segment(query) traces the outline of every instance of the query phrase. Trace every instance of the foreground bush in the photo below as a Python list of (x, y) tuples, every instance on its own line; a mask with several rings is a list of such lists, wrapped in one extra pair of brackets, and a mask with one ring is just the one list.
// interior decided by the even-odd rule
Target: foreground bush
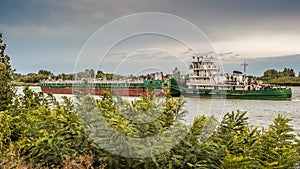
[(13, 89), (11, 81), (13, 78), (13, 71), (11, 67), (10, 61), (10, 57), (9, 56), (5, 54), (6, 45), (7, 44), (3, 43), (2, 37), (2, 33), (0, 31), (0, 111), (4, 111), (5, 110), (11, 105), (15, 92), (14, 87)]
[(1, 135), (0, 141), (1, 139), (0, 149), (1, 153), (0, 162), (5, 163), (5, 162), (17, 159), (27, 162), (34, 166), (39, 165), (43, 167), (54, 167), (62, 165), (62, 159), (73, 156), (85, 155), (85, 152), (92, 151), (95, 155), (94, 147), (91, 141), (87, 137), (83, 129), (80, 124), (73, 105), (69, 99), (65, 98), (64, 99), (63, 103), (58, 103), (54, 97), (50, 95), (46, 96), (41, 93), (37, 93), (33, 92), (27, 88), (24, 89), (24, 95), (16, 96), (13, 105), (10, 109), (0, 113), (1, 129), (0, 127)]
[[(79, 104), (72, 103), (71, 99), (65, 98), (61, 104), (51, 95), (33, 92), (26, 87), (23, 95), (15, 96), (12, 106), (8, 109), (0, 112), (0, 168), (7, 168), (143, 168), (251, 168), (296, 168), (300, 161), (299, 152), (299, 141), (293, 133), (292, 127), (288, 124), (291, 119), (278, 115), (268, 129), (260, 130), (249, 125), (245, 112), (235, 112), (227, 113), (216, 129), (217, 121), (212, 117), (200, 116), (194, 119), (194, 123), (188, 128), (182, 123), (182, 119), (186, 113), (182, 108), (184, 102), (182, 98), (175, 98), (167, 97), (164, 101), (147, 97), (142, 97), (133, 101), (115, 99), (109, 94), (97, 100), (89, 96), (78, 97)], [(144, 144), (138, 144), (129, 139), (120, 140), (120, 135), (112, 135), (115, 139), (107, 139), (110, 129), (116, 132), (131, 138), (146, 138), (159, 135), (157, 140), (161, 147), (151, 140), (144, 139)], [(180, 134), (184, 136), (179, 141), (173, 138)], [(104, 120), (107, 125), (97, 122)], [(132, 152), (138, 153), (132, 157)], [(151, 156), (142, 156), (147, 154)], [(172, 128), (172, 132), (168, 132)]]

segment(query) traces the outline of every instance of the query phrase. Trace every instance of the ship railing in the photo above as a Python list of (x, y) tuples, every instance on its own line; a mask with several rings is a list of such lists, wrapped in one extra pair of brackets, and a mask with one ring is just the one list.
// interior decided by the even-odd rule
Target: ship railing
[(59, 81), (61, 80), (57, 81), (53, 81), (48, 80), (44, 81), (39, 82), (41, 83), (54, 84), (66, 84), (81, 83), (85, 81), (79, 81), (69, 80)]
[(193, 83), (187, 83), (187, 86), (213, 86), (213, 84), (209, 83), (205, 84)]
[(203, 82), (205, 83), (193, 82), (189, 82), (185, 83), (189, 86), (192, 85), (213, 85), (209, 82), (205, 82), (207, 83)]
[(218, 70), (218, 68), (214, 67), (208, 67), (210, 68), (205, 67), (207, 68), (201, 67), (195, 67), (194, 70)]
[(197, 75), (189, 75), (190, 78), (209, 78), (211, 77), (207, 74), (201, 74)]
[(55, 81), (45, 80), (47, 81), (42, 81), (39, 83), (56, 84), (73, 84), (90, 83), (104, 83), (102, 84), (108, 83), (112, 83), (116, 84), (125, 83), (129, 84), (136, 83), (142, 83), (144, 82), (140, 80), (136, 81), (125, 81), (109, 80), (90, 80), (86, 81), (82, 80), (61, 80)]
[(122, 81), (118, 80), (108, 80), (106, 81), (97, 80), (93, 81), (90, 82), (94, 83), (111, 83), (118, 84), (125, 83), (129, 84), (136, 83), (142, 83), (145, 82), (140, 80), (138, 81), (134, 81), (120, 80)]

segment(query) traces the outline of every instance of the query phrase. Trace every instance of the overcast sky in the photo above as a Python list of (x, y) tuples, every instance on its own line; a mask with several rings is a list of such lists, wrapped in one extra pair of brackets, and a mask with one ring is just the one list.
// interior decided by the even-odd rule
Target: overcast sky
[[(58, 73), (64, 72), (71, 73), (76, 69), (77, 61), (83, 62), (87, 60), (85, 67), (94, 67), (89, 63), (97, 63), (97, 68), (110, 72), (119, 71), (138, 73), (148, 69), (165, 71), (169, 72), (172, 66), (179, 64), (187, 64), (188, 56), (184, 55), (185, 61), (174, 55), (188, 53), (185, 48), (175, 47), (177, 42), (168, 38), (159, 38), (152, 36), (134, 38), (134, 42), (127, 41), (115, 48), (104, 60), (105, 64), (98, 64), (101, 60), (100, 52), (92, 50), (96, 48), (86, 48), (84, 52), (81, 50), (91, 36), (102, 27), (115, 19), (131, 14), (145, 12), (156, 12), (172, 14), (185, 19), (190, 22), (180, 24), (185, 26), (178, 26), (178, 30), (174, 29), (171, 34), (195, 38), (186, 39), (196, 51), (208, 51), (213, 49), (217, 53), (233, 53), (221, 56), (221, 61), (226, 71), (231, 71), (232, 65), (239, 65), (234, 68), (242, 70), (241, 63), (245, 60), (250, 63), (248, 74), (261, 75), (265, 69), (273, 68), (280, 69), (285, 66), (294, 68), (299, 73), (300, 67), (297, 62), (300, 58), (300, 0), (253, 0), (249, 1), (233, 0), (113, 0), (48, 0), (14, 0), (10, 1), (0, 0), (0, 30), (4, 35), (3, 39), (7, 45), (6, 53), (11, 56), (13, 66), (20, 73), (36, 72), (41, 69), (46, 69)], [(118, 27), (108, 27), (111, 32), (105, 35), (100, 33), (97, 38), (101, 39), (98, 43), (104, 44), (118, 38), (116, 34), (120, 32), (138, 27), (143, 30), (152, 31), (148, 24), (154, 23), (150, 19), (142, 22), (135, 18), (131, 18)], [(193, 30), (184, 27), (191, 22), (204, 33), (203, 37), (194, 36)], [(136, 50), (123, 51), (128, 45), (132, 47), (145, 41), (147, 49), (152, 49), (145, 53), (142, 45)], [(173, 21), (166, 22), (162, 20), (154, 24), (161, 26), (161, 30), (165, 30), (169, 23), (172, 27)], [(210, 47), (200, 45), (207, 36)], [(178, 62), (168, 64), (172, 60), (165, 59), (171, 56), (177, 58)], [(144, 61), (135, 61), (133, 56), (143, 56)], [(94, 56), (87, 58), (80, 56), (81, 52)], [(287, 59), (273, 59), (273, 57), (284, 57)], [(165, 55), (159, 59), (155, 57), (161, 54)], [(157, 61), (160, 61), (160, 66), (156, 67)], [(271, 63), (264, 66), (260, 63)], [(118, 61), (117, 55), (120, 56)], [(100, 47), (105, 48), (105, 45)]]

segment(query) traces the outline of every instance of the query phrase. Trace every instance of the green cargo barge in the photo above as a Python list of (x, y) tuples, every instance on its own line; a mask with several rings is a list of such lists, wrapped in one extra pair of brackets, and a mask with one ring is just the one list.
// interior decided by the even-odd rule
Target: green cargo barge
[(152, 94), (156, 96), (163, 96), (170, 92), (169, 80), (155, 80), (133, 81), (111, 81), (91, 79), (90, 80), (66, 81), (41, 81), (40, 84), (41, 90), (46, 93), (61, 94), (69, 94), (84, 93), (88, 93), (96, 95), (103, 95), (107, 92), (117, 95), (122, 96), (131, 96), (135, 97), (143, 95), (148, 95)]

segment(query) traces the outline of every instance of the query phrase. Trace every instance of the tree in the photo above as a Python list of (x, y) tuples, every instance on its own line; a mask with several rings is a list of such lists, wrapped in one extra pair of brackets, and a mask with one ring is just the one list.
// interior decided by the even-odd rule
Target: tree
[(85, 71), (87, 75), (91, 78), (94, 78), (95, 76), (95, 71), (92, 69), (86, 69)]
[(39, 69), (38, 74), (50, 76), (53, 76), (53, 73), (50, 71), (44, 70), (40, 70)]
[(281, 73), (283, 77), (294, 77), (295, 75), (295, 73), (293, 69), (291, 68), (284, 68), (283, 72), (279, 72)]
[(266, 77), (274, 77), (278, 75), (278, 71), (274, 69), (270, 69), (270, 70), (265, 71), (263, 76)]
[(6, 43), (2, 43), (2, 33), (0, 33), (0, 92), (1, 90), (0, 99), (0, 111), (6, 110), (12, 102), (13, 96), (15, 95), (15, 91), (11, 83), (11, 82), (13, 78), (13, 71), (11, 68), (10, 61), (10, 57), (4, 53), (6, 47)]
[(104, 78), (105, 77), (105, 73), (103, 71), (99, 70), (98, 69), (96, 76), (96, 78)]

